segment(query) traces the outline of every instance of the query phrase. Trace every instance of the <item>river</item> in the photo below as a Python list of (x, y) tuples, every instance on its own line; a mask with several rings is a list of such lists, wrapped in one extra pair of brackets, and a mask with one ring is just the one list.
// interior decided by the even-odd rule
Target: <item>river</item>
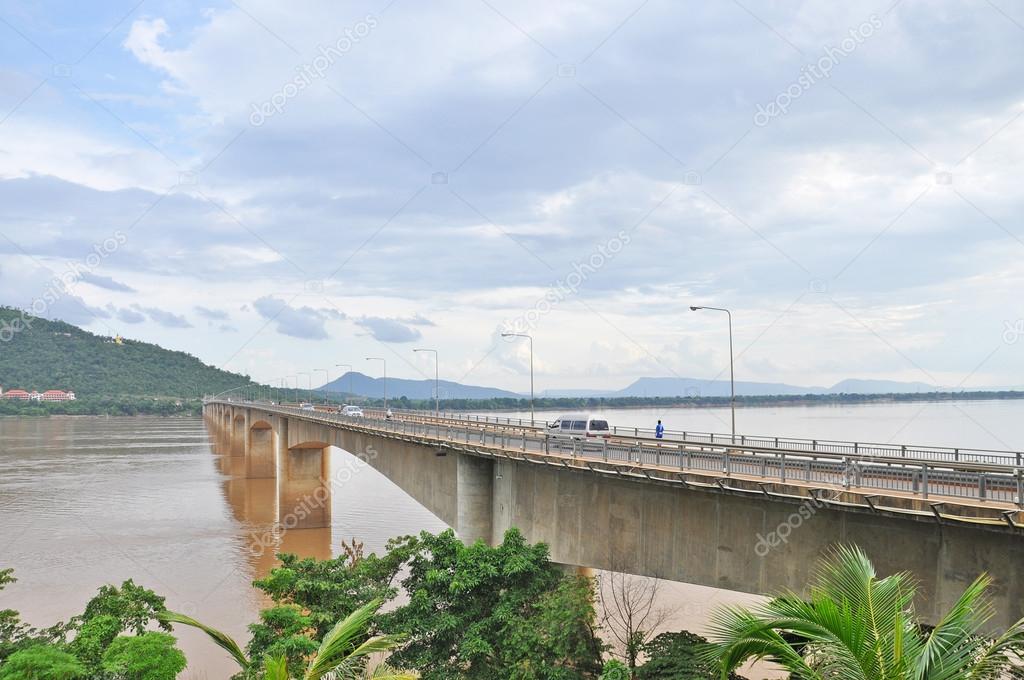
[[(374, 470), (353, 465), (351, 455), (332, 448), (332, 470), (351, 465), (355, 473), (344, 484), (336, 474), (332, 497), (332, 527), (291, 531), (261, 554), (252, 552), (253, 536), (265, 536), (275, 517), (276, 492), (273, 480), (246, 480), (237, 468), (239, 459), (216, 453), (202, 419), (81, 417), (44, 419), (0, 418), (0, 568), (13, 567), (19, 581), (0, 594), (0, 608), (16, 608), (31, 625), (46, 626), (80, 612), (99, 586), (131, 578), (166, 597), (168, 607), (194, 616), (245, 641), (246, 627), (265, 603), (249, 584), (272, 568), (274, 551), (296, 552), (321, 558), (340, 553), (342, 541), (355, 538), (365, 543), (366, 552), (380, 551), (390, 537), (426, 530), (441, 531), (445, 525)], [(1024, 434), (1020, 427), (1024, 401), (993, 401), (839, 406), (745, 408), (738, 411), (738, 430), (742, 433), (870, 440), (985, 448), (1024, 448)], [(708, 613), (720, 604), (756, 601), (752, 596), (683, 584), (665, 584), (661, 600), (675, 612), (667, 626), (701, 631)], [(729, 411), (718, 409), (629, 409), (604, 412), (614, 426), (651, 427), (660, 417), (670, 429), (727, 431)], [(178, 629), (176, 633), (191, 663), (183, 678), (221, 680), (236, 670), (229, 658), (195, 631)]]

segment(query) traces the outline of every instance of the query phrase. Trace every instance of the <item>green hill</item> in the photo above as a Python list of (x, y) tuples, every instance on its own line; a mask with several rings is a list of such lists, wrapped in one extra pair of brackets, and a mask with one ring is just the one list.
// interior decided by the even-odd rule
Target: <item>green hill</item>
[(221, 370), (205, 364), (190, 354), (165, 349), (154, 344), (124, 339), (119, 345), (111, 338), (99, 336), (63, 322), (25, 316), (18, 310), (0, 306), (0, 383), (4, 390), (15, 388), (42, 391), (48, 389), (73, 390), (79, 399), (119, 397), (161, 397), (188, 399), (229, 389), (251, 382), (249, 377)]

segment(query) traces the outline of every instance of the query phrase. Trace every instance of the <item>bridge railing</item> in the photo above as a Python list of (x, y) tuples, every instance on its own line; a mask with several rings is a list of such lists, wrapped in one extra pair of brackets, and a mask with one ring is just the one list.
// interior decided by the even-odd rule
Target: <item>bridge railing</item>
[[(737, 434), (734, 440), (731, 434), (698, 431), (665, 429), (662, 440), (715, 445), (735, 445), (783, 450), (843, 454), (843, 455), (911, 459), (919, 459), (1004, 465), (1010, 467), (1024, 467), (1024, 452), (1003, 450), (868, 442), (827, 439), (814, 439), (758, 435)], [(447, 419), (515, 427), (547, 428), (550, 422), (538, 419), (531, 425), (530, 419), (459, 413), (445, 413), (441, 417)], [(613, 426), (610, 431), (613, 436), (655, 439), (655, 428)], [(397, 416), (433, 417), (433, 411), (392, 410)]]
[(316, 422), (372, 429), (388, 434), (444, 443), (459, 443), (512, 453), (558, 455), (583, 463), (596, 461), (707, 475), (718, 478), (737, 475), (766, 482), (797, 483), (818, 487), (930, 499), (952, 498), (981, 502), (999, 502), (1024, 507), (1024, 476), (1021, 469), (985, 462), (911, 457), (913, 447), (908, 448), (908, 457), (874, 456), (861, 452), (855, 455), (823, 450), (789, 451), (752, 444), (748, 437), (745, 444), (639, 439), (632, 441), (615, 438), (578, 438), (526, 427), (496, 428), (468, 419), (396, 418), (352, 417), (337, 413), (303, 410), (292, 406), (257, 406)]

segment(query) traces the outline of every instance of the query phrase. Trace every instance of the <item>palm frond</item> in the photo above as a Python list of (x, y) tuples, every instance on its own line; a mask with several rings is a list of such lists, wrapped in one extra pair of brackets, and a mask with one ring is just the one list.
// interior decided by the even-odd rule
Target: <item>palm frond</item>
[(366, 635), (372, 618), (382, 604), (382, 600), (376, 600), (356, 610), (333, 627), (322, 640), (320, 647), (308, 666), (303, 680), (319, 680), (332, 671), (338, 670), (347, 665), (351, 669), (356, 658), (362, 662), (364, 654), (353, 658), (353, 653), (362, 648), (373, 639), (357, 644), (358, 640)]
[(265, 659), (264, 672), (261, 680), (289, 680), (287, 668), (287, 659), (282, 655), (277, 657), (268, 657)]
[(186, 625), (202, 630), (220, 647), (229, 653), (241, 667), (244, 671), (249, 668), (250, 662), (238, 644), (227, 634), (206, 625), (186, 615), (170, 611), (164, 611), (157, 614), (157, 619), (164, 622)]

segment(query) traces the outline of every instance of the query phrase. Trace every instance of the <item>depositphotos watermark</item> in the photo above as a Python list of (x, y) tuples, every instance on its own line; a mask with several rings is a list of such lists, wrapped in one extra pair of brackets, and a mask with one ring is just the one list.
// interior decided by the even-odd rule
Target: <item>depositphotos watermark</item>
[(358, 43), (367, 37), (378, 24), (378, 20), (373, 14), (368, 14), (363, 21), (356, 23), (353, 27), (344, 29), (344, 35), (328, 46), (318, 45), (317, 49), (318, 53), (310, 62), (296, 67), (297, 75), (266, 100), (259, 104), (253, 103), (249, 119), (251, 126), (260, 127), (272, 116), (282, 113), (288, 102), (316, 81), (325, 77), (327, 71), (334, 65), (337, 60), (347, 53)]
[(367, 447), (365, 453), (355, 454), (347, 460), (342, 468), (332, 474), (329, 480), (315, 489), (312, 493), (304, 495), (291, 511), (277, 521), (266, 530), (249, 534), (248, 551), (254, 556), (262, 555), (269, 548), (276, 546), (285, 532), (298, 526), (303, 521), (322, 509), (331, 502), (331, 490), (334, 485), (343, 485), (351, 481), (354, 472), (367, 466), (371, 460), (376, 459), (378, 453), (372, 445)]
[(803, 502), (796, 511), (791, 514), (772, 531), (765, 536), (757, 534), (758, 540), (754, 549), (758, 557), (765, 557), (775, 548), (788, 543), (791, 534), (802, 526), (805, 522), (814, 517), (819, 509), (826, 506), (827, 500), (816, 496)]
[(1018, 319), (1014, 321), (1004, 320), (1004, 330), (1002, 336), (1004, 342), (1009, 345), (1016, 344), (1024, 334), (1024, 319)]
[(33, 299), (28, 308), (21, 311), (18, 317), (0, 322), (0, 343), (10, 342), (21, 331), (31, 329), (34, 318), (43, 317), (53, 305), (68, 294), (73, 285), (79, 281), (84, 274), (91, 273), (99, 267), (103, 261), (127, 242), (128, 236), (119, 230), (99, 243), (93, 244), (92, 250), (82, 260), (68, 263), (64, 271), (52, 278), (41, 295)]
[(754, 124), (759, 127), (767, 126), (772, 119), (785, 115), (788, 111), (793, 101), (799, 98), (821, 80), (830, 78), (833, 69), (883, 26), (882, 18), (872, 14), (869, 19), (858, 26), (849, 30), (849, 36), (841, 41), (838, 46), (831, 45), (826, 47), (823, 54), (816, 61), (801, 68), (800, 76), (771, 101), (764, 105), (759, 104), (753, 118)]
[(535, 329), (540, 318), (551, 312), (554, 306), (577, 293), (590, 276), (598, 272), (631, 242), (631, 234), (625, 230), (620, 230), (616, 235), (599, 245), (590, 255), (581, 262), (574, 262), (571, 271), (562, 279), (555, 282), (534, 304), (529, 310), (514, 319), (505, 320), (502, 325), (503, 332), (523, 332)]

